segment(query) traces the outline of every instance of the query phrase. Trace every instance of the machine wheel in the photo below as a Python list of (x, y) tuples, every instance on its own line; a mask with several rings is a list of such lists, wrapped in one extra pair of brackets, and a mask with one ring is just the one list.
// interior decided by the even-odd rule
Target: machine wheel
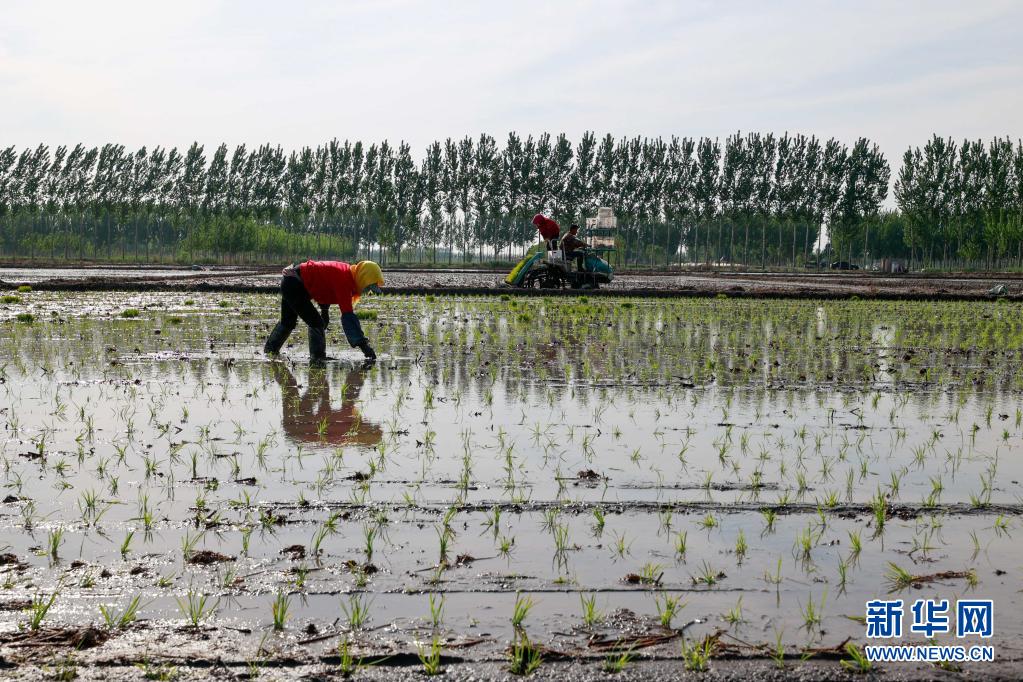
[(552, 288), (562, 288), (564, 283), (561, 276), (556, 272), (547, 267), (532, 270), (523, 278), (523, 287), (547, 289)]
[(526, 274), (521, 285), (524, 288), (539, 288), (541, 279), (540, 277), (540, 273), (534, 270)]

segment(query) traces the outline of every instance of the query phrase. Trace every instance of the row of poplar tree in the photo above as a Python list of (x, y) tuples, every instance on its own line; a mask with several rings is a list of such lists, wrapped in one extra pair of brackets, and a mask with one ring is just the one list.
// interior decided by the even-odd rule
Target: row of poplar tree
[(159, 147), (128, 150), (123, 145), (0, 148), (0, 246), (5, 256), (96, 259), (256, 261), (307, 257), (375, 257), (387, 262), (484, 261), (515, 257), (537, 237), (529, 218), (542, 211), (565, 225), (594, 215), (598, 206), (612, 207), (619, 220), (617, 262), (658, 264), (696, 262), (799, 267), (816, 256), (825, 225), (830, 238), (828, 257), (868, 260), (889, 256), (948, 262), (1002, 261), (1019, 254), (1023, 147), (1008, 140), (956, 143), (936, 137), (921, 149), (908, 150), (894, 186), (899, 212), (882, 211), (892, 177), (889, 164), (876, 145), (861, 137), (853, 145), (801, 135), (737, 134), (721, 139), (601, 137), (587, 131), (575, 145), (564, 135), (508, 136), (502, 146), (490, 135), (431, 143), (420, 156), (407, 144), (337, 141), (288, 152), (278, 146), (205, 148), (197, 143), (183, 151)]

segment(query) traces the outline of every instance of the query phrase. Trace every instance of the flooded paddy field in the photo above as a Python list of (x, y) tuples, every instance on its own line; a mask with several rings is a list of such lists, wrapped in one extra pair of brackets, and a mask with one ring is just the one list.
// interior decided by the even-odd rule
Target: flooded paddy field
[[(360, 307), (363, 324), (381, 359), (367, 366), (345, 343), (336, 321), (329, 331), (331, 362), (310, 367), (301, 326), (277, 362), (260, 352), (280, 302), (270, 294), (9, 292), (0, 307), (0, 482), (0, 675), (45, 677), (68, 666), (81, 675), (331, 677), (353, 671), (367, 677), (423, 675), (432, 661), (452, 677), (498, 678), (538, 662), (537, 677), (597, 678), (622, 663), (624, 679), (644, 672), (670, 679), (709, 666), (711, 676), (840, 676), (865, 637), (864, 603), (881, 597), (927, 599), (993, 599), (996, 664), (963, 664), (964, 675), (1013, 677), (1021, 664), (1023, 550), (1018, 543), (1023, 505), (1023, 304), (991, 303), (388, 296), (367, 298)], [(956, 671), (891, 664), (890, 676), (947, 677)], [(939, 634), (940, 643), (980, 643)]]

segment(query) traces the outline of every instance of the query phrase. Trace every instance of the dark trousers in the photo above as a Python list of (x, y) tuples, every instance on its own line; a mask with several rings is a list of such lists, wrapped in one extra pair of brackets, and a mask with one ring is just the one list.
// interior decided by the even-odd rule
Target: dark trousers
[(299, 276), (287, 273), (281, 280), (281, 319), (273, 329), (264, 346), (264, 352), (274, 354), (278, 353), (295, 327), (300, 317), (309, 327), (309, 342), (310, 358), (315, 361), (325, 358), (326, 340), (325, 330), (326, 324), (324, 318), (314, 305), (310, 296)]
[(294, 330), (299, 317), (312, 328), (321, 328), (325, 326), (321, 315), (313, 303), (311, 298), (300, 278), (296, 276), (283, 276), (281, 283), (281, 292), (282, 296), (281, 309), (281, 324), (289, 333)]

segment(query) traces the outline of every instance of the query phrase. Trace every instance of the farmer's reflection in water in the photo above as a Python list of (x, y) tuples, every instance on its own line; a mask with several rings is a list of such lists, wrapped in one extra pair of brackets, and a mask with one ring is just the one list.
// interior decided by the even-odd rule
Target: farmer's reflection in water
[(310, 366), (306, 387), (301, 387), (292, 373), (283, 363), (273, 363), (272, 372), (282, 391), (282, 428), (287, 438), (293, 442), (335, 446), (352, 445), (373, 447), (381, 441), (383, 433), (378, 425), (363, 421), (356, 404), (363, 385), (367, 368), (362, 366), (351, 367), (343, 375), (343, 381), (335, 384), (334, 401), (340, 403), (339, 407), (332, 406), (331, 375), (338, 375), (342, 372), (331, 372), (329, 367)]

